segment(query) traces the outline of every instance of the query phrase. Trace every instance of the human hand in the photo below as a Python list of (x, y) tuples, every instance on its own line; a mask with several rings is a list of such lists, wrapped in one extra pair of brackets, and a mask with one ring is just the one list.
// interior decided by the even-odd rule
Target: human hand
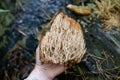
[(39, 48), (39, 46), (36, 50), (36, 64), (34, 69), (26, 80), (30, 80), (33, 79), (34, 80), (33, 78), (35, 78), (35, 80), (47, 80), (51, 80), (56, 76), (63, 72), (64, 70), (64, 65), (49, 63), (41, 64), (40, 59), (40, 57), (39, 52), (40, 54), (39, 50), (40, 52)]

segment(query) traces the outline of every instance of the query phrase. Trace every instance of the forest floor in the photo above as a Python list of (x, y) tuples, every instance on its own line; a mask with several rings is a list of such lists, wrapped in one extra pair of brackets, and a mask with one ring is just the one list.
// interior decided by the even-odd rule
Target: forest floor
[[(37, 1), (31, 0), (5, 0), (0, 2), (0, 79), (5, 80), (21, 80), (28, 76), (29, 74), (32, 70), (35, 64), (35, 51), (38, 44), (38, 37), (45, 28), (43, 27), (45, 26), (50, 22), (55, 15), (55, 14), (59, 12), (63, 12), (74, 19), (81, 24), (84, 33), (86, 44), (87, 51), (84, 57), (80, 63), (73, 66), (63, 73), (55, 78), (55, 80), (120, 80), (120, 32), (119, 23), (117, 26), (119, 27), (108, 27), (108, 25), (104, 25), (101, 20), (98, 8), (95, 4), (94, 0), (41, 0), (35, 0)], [(92, 10), (91, 15), (87, 16), (83, 16), (76, 14), (65, 7), (69, 4), (89, 6), (90, 6)], [(107, 26), (107, 28), (104, 27)], [(107, 0), (110, 1), (112, 0)], [(115, 26), (117, 25), (112, 25)]]

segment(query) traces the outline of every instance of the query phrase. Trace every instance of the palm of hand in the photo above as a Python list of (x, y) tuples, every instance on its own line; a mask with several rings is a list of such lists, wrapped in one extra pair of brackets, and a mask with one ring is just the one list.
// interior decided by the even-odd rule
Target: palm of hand
[(39, 46), (36, 50), (36, 66), (35, 66), (39, 71), (40, 69), (40, 71), (43, 75), (48, 77), (48, 78), (52, 79), (56, 76), (63, 72), (64, 70), (64, 65), (62, 65), (50, 63), (41, 64), (40, 60), (39, 51)]

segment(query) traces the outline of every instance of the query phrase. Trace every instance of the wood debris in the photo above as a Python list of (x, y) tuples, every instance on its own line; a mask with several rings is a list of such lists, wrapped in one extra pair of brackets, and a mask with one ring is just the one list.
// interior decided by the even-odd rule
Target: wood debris
[(97, 1), (95, 1), (95, 2), (101, 13), (100, 15), (103, 23), (104, 25), (104, 29), (109, 29), (114, 26), (115, 27), (120, 27), (120, 0), (101, 0), (101, 2)]

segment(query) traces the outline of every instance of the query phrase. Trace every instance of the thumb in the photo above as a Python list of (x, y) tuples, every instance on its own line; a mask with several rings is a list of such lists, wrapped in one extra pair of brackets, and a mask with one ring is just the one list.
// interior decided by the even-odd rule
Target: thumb
[(40, 53), (39, 48), (40, 50), (39, 45), (36, 50), (36, 65), (41, 65), (40, 58), (40, 54), (39, 56)]

